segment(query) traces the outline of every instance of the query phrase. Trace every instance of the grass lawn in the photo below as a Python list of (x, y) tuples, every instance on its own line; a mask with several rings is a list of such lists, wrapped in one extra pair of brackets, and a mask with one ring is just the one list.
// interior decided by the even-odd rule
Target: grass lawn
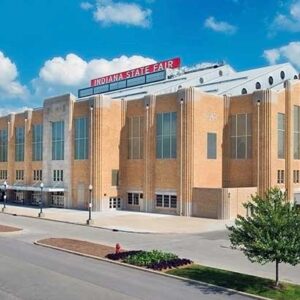
[(293, 300), (300, 299), (300, 285), (296, 285), (284, 283), (281, 284), (281, 288), (277, 290), (273, 289), (272, 287), (274, 283), (272, 280), (239, 273), (213, 268), (203, 266), (199, 265), (193, 265), (184, 268), (174, 269), (167, 271), (167, 273), (178, 276), (195, 280), (213, 284), (224, 287), (234, 289), (240, 291), (265, 297), (273, 299), (288, 300)]

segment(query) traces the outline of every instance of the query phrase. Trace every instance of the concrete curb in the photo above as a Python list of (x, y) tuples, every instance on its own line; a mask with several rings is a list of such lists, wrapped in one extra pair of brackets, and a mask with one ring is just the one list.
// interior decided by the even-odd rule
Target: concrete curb
[(110, 263), (129, 268), (158, 275), (184, 281), (189, 283), (198, 284), (202, 284), (208, 286), (217, 288), (226, 291), (255, 299), (264, 300), (272, 300), (269, 298), (254, 295), (228, 288), (208, 283), (195, 280), (182, 277), (165, 273), (132, 265), (124, 263), (118, 261), (114, 261), (109, 259), (91, 255), (59, 247), (55, 246), (49, 245), (35, 241), (34, 244), (40, 246), (48, 248), (73, 254), (80, 256), (94, 259)]

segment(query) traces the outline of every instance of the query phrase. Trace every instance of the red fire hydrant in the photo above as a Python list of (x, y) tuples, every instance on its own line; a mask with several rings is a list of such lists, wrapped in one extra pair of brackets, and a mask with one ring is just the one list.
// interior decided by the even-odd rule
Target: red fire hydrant
[(115, 253), (117, 254), (121, 252), (121, 246), (118, 242), (115, 247)]

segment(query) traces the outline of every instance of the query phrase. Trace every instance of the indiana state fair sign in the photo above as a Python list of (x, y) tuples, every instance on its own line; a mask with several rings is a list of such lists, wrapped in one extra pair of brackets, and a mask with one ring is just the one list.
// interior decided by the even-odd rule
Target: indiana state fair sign
[(154, 82), (161, 81), (166, 79), (166, 69), (175, 69), (180, 67), (180, 58), (175, 58), (159, 62), (149, 65), (118, 73), (94, 79), (91, 80), (91, 86), (87, 88), (81, 89), (78, 92), (78, 97), (86, 97), (91, 95), (105, 93), (136, 86)]

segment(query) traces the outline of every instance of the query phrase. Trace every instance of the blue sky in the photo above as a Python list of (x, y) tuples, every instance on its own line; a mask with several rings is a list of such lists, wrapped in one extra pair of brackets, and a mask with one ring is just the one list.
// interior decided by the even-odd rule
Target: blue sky
[(147, 64), (156, 61), (178, 56), (182, 58), (183, 65), (189, 66), (200, 63), (224, 60), (238, 70), (242, 70), (282, 62), (289, 61), (300, 70), (300, 0), (149, 0), (0, 0), (0, 113), (31, 107), (39, 106), (45, 97), (70, 92), (76, 93), (77, 89), (87, 86), (92, 78)]

